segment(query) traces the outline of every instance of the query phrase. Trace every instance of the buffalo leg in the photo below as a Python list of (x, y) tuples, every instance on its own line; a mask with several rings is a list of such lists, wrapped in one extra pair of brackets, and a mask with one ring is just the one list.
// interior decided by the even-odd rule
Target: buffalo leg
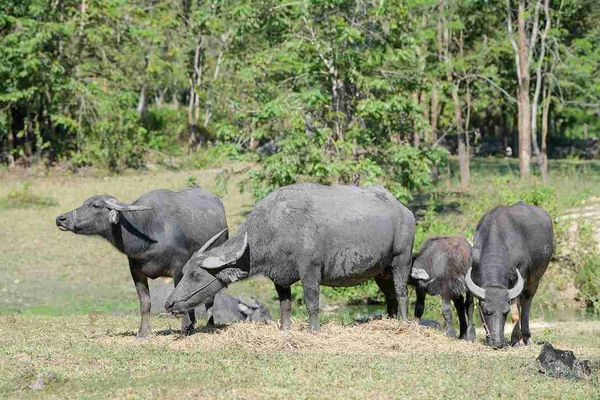
[(521, 331), (523, 339), (523, 344), (527, 345), (531, 344), (531, 334), (529, 326), (529, 316), (533, 297), (523, 297), (521, 303)]
[(393, 281), (390, 276), (385, 274), (381, 274), (375, 278), (376, 283), (384, 295), (386, 303), (388, 317), (392, 318), (397, 315), (398, 311), (398, 303), (394, 287)]
[[(196, 321), (195, 316), (195, 310), (192, 310), (187, 313), (184, 313), (181, 323), (181, 330), (182, 334), (187, 336), (192, 334), (194, 331), (194, 326)], [(182, 275), (179, 275), (174, 278), (174, 285), (176, 288), (182, 278)]]
[(461, 294), (460, 296), (453, 299), (453, 300), (459, 321), (460, 330), (459, 337), (460, 339), (464, 339), (466, 335), (467, 331), (467, 324), (466, 317), (465, 302), (464, 298)]
[(287, 330), (291, 329), (291, 291), (290, 287), (282, 287), (276, 284), (275, 285), (276, 291), (277, 291), (280, 303), (281, 325), (281, 330)]
[(303, 287), (304, 299), (309, 317), (310, 329), (311, 331), (316, 332), (320, 330), (319, 315), (319, 283), (314, 280), (302, 280)]
[(426, 293), (424, 289), (417, 287), (416, 289), (416, 293), (415, 314), (415, 318), (420, 321), (424, 313), (425, 305)]
[(513, 346), (518, 345), (522, 338), (521, 325), (520, 315), (521, 311), (520, 309), (519, 298), (512, 300), (511, 309), (511, 317), (513, 325), (513, 328), (511, 336), (511, 345)]
[(406, 321), (408, 317), (408, 295), (407, 284), (411, 269), (411, 259), (412, 253), (409, 251), (397, 256), (392, 261), (392, 269), (394, 285), (399, 308), (398, 318)]
[(452, 314), (451, 304), (451, 300), (446, 298), (442, 298), (442, 312), (447, 329), (446, 332), (446, 336), (456, 338), (456, 333), (453, 325)]
[(467, 319), (467, 332), (466, 339), (469, 341), (474, 341), (476, 338), (476, 333), (474, 324), (473, 320), (474, 310), (474, 299), (471, 293), (467, 291), (465, 298), (465, 308)]
[(206, 311), (209, 316), (209, 318), (206, 324), (206, 327), (214, 327), (215, 325), (214, 321), (213, 312), (212, 308), (214, 304), (214, 302), (208, 302), (210, 303), (206, 303), (205, 306)]
[(130, 271), (139, 297), (141, 320), (137, 336), (139, 338), (146, 338), (150, 332), (149, 321), (151, 306), (151, 301), (148, 283), (148, 278), (142, 274), (130, 263)]

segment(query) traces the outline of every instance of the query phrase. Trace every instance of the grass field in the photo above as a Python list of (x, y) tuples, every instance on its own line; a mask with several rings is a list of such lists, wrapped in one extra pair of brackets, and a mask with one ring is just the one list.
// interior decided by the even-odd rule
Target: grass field
[[(220, 169), (200, 171), (150, 171), (111, 176), (99, 174), (32, 173), (2, 174), (0, 181), (0, 398), (178, 398), (195, 397), (218, 398), (503, 398), (600, 398), (600, 320), (543, 323), (538, 311), (533, 331), (535, 341), (547, 340), (592, 361), (597, 370), (591, 379), (582, 381), (560, 380), (538, 374), (535, 360), (541, 346), (494, 351), (479, 344), (450, 341), (437, 332), (384, 319), (355, 327), (342, 312), (325, 314), (323, 332), (318, 335), (307, 333), (303, 307), (297, 306), (294, 331), (281, 334), (274, 325), (254, 325), (240, 324), (214, 331), (200, 331), (188, 339), (179, 336), (177, 319), (152, 317), (153, 338), (138, 342), (133, 336), (138, 324), (138, 302), (124, 257), (101, 239), (77, 236), (54, 227), (55, 216), (79, 206), (86, 197), (107, 192), (126, 202), (153, 188), (180, 189), (195, 181), (208, 190), (222, 192), (217, 179)], [(495, 160), (474, 164), (472, 193), (449, 192), (437, 200), (439, 209), (448, 209), (435, 224), (423, 217), (433, 232), (469, 232), (485, 208), (495, 202), (512, 201), (511, 194), (523, 189), (522, 184), (510, 181), (513, 164)], [(588, 198), (600, 195), (600, 179), (597, 164), (556, 164), (556, 178), (552, 185), (555, 211), (583, 205)], [(253, 202), (250, 193), (239, 194), (240, 175), (232, 174), (227, 193), (222, 193), (232, 231), (243, 221)], [(551, 264), (540, 300), (560, 310), (547, 319), (566, 320), (560, 311), (570, 286), (557, 265)], [(274, 317), (278, 315), (272, 284), (260, 279), (231, 286), (232, 294), (254, 295), (269, 306)], [(40, 391), (28, 388), (39, 380)], [(232, 165), (232, 170), (242, 170), (245, 165)], [(427, 315), (436, 316), (429, 307)]]
[[(39, 316), (0, 316), (1, 353), (0, 398), (169, 398), (270, 399), (340, 398), (349, 399), (418, 398), (438, 398), (592, 399), (600, 396), (599, 375), (583, 381), (550, 378), (539, 373), (535, 360), (541, 346), (495, 351), (482, 345), (447, 339), (439, 333), (393, 320), (375, 321), (364, 325), (350, 327), (329, 323), (318, 336), (307, 332), (303, 323), (295, 325), (291, 333), (280, 333), (275, 325), (238, 324), (215, 332), (201, 332), (183, 339), (170, 330), (178, 325), (170, 319), (154, 318), (155, 335), (148, 341), (135, 340), (133, 328), (138, 323), (135, 316), (118, 317), (100, 314), (61, 317)], [(557, 347), (573, 349), (578, 356), (594, 360), (595, 369), (600, 358), (600, 337), (597, 323), (558, 323), (549, 328), (532, 329), (535, 338), (552, 341)], [(46, 384), (42, 390), (32, 391), (28, 386), (40, 379)]]

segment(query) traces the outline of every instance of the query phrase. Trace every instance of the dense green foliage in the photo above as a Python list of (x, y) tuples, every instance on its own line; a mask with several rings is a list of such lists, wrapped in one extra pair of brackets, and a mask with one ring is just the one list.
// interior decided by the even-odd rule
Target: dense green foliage
[[(290, 2), (275, 0), (212, 1), (172, 0), (159, 2), (147, 0), (5, 0), (0, 7), (0, 158), (2, 162), (69, 161), (74, 167), (92, 165), (116, 170), (161, 162), (205, 146), (219, 146), (207, 159), (252, 154), (253, 161), (260, 156), (262, 168), (254, 174), (254, 188), (258, 198), (277, 186), (304, 180), (385, 185), (403, 200), (419, 189), (431, 186), (431, 171), (442, 166), (447, 155), (437, 146), (438, 140), (454, 151), (457, 132), (466, 131), (474, 149), (492, 143), (497, 150), (516, 145), (516, 74), (512, 49), (506, 27), (507, 4), (503, 1), (367, 0), (306, 0)], [(543, 61), (543, 91), (549, 91), (549, 154), (562, 155), (565, 143), (597, 136), (600, 92), (600, 29), (597, 23), (600, 8), (595, 0), (551, 0), (552, 24)], [(454, 93), (463, 118), (457, 127)], [(580, 154), (594, 156), (585, 146)], [(198, 168), (211, 163), (200, 159)]]

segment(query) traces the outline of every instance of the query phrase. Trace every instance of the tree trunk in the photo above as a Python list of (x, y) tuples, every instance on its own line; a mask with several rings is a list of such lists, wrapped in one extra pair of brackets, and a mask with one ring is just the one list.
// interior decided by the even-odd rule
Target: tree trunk
[(430, 107), (431, 121), (430, 123), (431, 127), (431, 143), (434, 144), (438, 141), (438, 125), (440, 112), (440, 108), (439, 93), (435, 83), (434, 82), (431, 92), (431, 109)]
[(200, 110), (200, 103), (198, 94), (202, 81), (202, 77), (204, 58), (204, 39), (201, 34), (199, 36), (194, 55), (193, 68), (192, 76), (190, 80), (190, 87), (188, 111), (188, 116), (189, 138), (188, 143), (189, 145), (188, 152), (194, 151), (200, 144), (201, 138), (198, 137), (198, 125)]
[[(420, 145), (420, 138), (417, 125), (413, 119), (413, 146), (417, 149)], [(417, 92), (413, 92), (412, 96), (413, 98), (413, 102), (416, 104), (420, 104), (420, 94)]]
[[(543, 165), (544, 161), (538, 145), (537, 136), (537, 115), (538, 106), (542, 84), (543, 68), (546, 49), (546, 38), (549, 32), (551, 25), (551, 21), (549, 4), (549, 0), (544, 0), (545, 27), (543, 32), (539, 35), (540, 39), (540, 50), (537, 63), (536, 70), (535, 88), (531, 106), (531, 130), (533, 149), (533, 153), (536, 158), (537, 163), (541, 172), (544, 167)], [(534, 24), (539, 24), (539, 19), (536, 11), (536, 17), (534, 20)], [(533, 27), (535, 33), (540, 29), (536, 26)], [(530, 47), (537, 44), (533, 42), (528, 44)], [(532, 35), (534, 40), (537, 35)]]
[(519, 140), (519, 160), (520, 174), (522, 178), (529, 177), (530, 173), (531, 153), (531, 108), (529, 94), (530, 86), (529, 57), (528, 53), (529, 49), (526, 31), (526, 0), (519, 0), (518, 13), (518, 68), (520, 72), (520, 76), (518, 88), (518, 106), (519, 110), (518, 114)]
[(138, 103), (137, 110), (138, 113), (140, 118), (143, 118), (146, 112), (148, 103), (147, 98), (146, 90), (147, 85), (144, 83), (140, 91), (139, 99)]
[(541, 158), (542, 162), (540, 167), (542, 179), (544, 183), (547, 183), (549, 179), (548, 163), (547, 148), (548, 126), (549, 126), (548, 121), (549, 112), (551, 96), (551, 88), (547, 86), (544, 90), (542, 105), (542, 123), (541, 130), (542, 128), (541, 147)]
[[(219, 79), (221, 68), (222, 63), (227, 46), (228, 38), (228, 34), (223, 34), (221, 37), (221, 46), (218, 54), (212, 81), (213, 84)], [(207, 129), (210, 123), (212, 116), (212, 106), (211, 101), (207, 99), (205, 106), (205, 115), (203, 125), (204, 128)]]

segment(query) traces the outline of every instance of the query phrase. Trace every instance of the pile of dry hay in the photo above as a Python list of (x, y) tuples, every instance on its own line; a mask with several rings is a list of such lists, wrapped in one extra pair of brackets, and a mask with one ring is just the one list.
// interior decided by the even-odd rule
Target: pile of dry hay
[[(442, 332), (420, 326), (411, 322), (404, 323), (393, 319), (382, 319), (358, 325), (344, 326), (333, 322), (324, 325), (319, 333), (315, 334), (309, 331), (306, 323), (295, 323), (291, 331), (280, 331), (277, 324), (238, 323), (229, 326), (212, 329), (204, 329), (189, 337), (181, 337), (176, 334), (168, 335), (156, 335), (151, 339), (152, 345), (164, 346), (177, 350), (194, 350), (213, 351), (236, 346), (255, 352), (273, 352), (284, 351), (304, 353), (311, 352), (338, 354), (389, 354), (411, 352), (419, 353), (458, 352), (470, 352), (487, 350), (482, 344), (447, 338)], [(127, 338), (133, 342), (134, 338)]]

